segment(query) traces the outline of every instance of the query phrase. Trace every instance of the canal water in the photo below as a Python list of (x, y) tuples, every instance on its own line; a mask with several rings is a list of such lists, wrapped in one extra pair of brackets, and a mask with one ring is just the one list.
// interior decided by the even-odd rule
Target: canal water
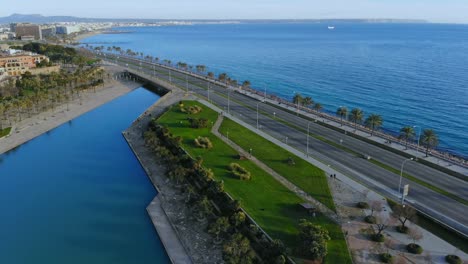
[(169, 263), (168, 258), (145, 209), (157, 193), (145, 173), (121, 134), (135, 118), (158, 99), (157, 95), (143, 88), (139, 88), (67, 123), (11, 151), (0, 156), (0, 263), (18, 264), (43, 263), (53, 264), (57, 263), (132, 263)]

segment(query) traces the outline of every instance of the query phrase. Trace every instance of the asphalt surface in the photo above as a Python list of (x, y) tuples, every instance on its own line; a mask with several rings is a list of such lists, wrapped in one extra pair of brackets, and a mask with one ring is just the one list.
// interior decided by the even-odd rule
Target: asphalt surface
[[(257, 123), (257, 105), (259, 110), (258, 123), (261, 130), (297, 149), (306, 153), (307, 134), (305, 132), (309, 124), (310, 131), (309, 144), (309, 155), (325, 164), (329, 165), (347, 176), (364, 183), (368, 186), (394, 200), (398, 195), (399, 175), (382, 168), (370, 162), (362, 157), (333, 146), (315, 138), (311, 135), (317, 135), (342, 145), (358, 153), (366, 154), (379, 161), (399, 170), (402, 163), (406, 158), (392, 152), (380, 148), (302, 118), (280, 108), (269, 105), (226, 88), (187, 74), (171, 70), (171, 81), (181, 87), (210, 99), (214, 103), (236, 117), (255, 127)], [(410, 184), (410, 191), (407, 201), (419, 210), (468, 236), (468, 206), (411, 181), (403, 177), (403, 184)], [(404, 169), (406, 173), (456, 195), (461, 198), (468, 200), (468, 183), (464, 181), (416, 162), (407, 162)], [(131, 59), (126, 59), (129, 63), (129, 70), (137, 74), (143, 73), (163, 79), (169, 80), (169, 69), (162, 66), (151, 66), (150, 70), (140, 66), (132, 65)], [(276, 117), (303, 129), (297, 129), (277, 121), (261, 113), (268, 113), (271, 117), (274, 111)]]

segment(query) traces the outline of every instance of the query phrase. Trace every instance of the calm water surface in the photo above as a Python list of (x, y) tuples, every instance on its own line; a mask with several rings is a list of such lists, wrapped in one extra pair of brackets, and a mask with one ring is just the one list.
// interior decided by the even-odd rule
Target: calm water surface
[(324, 105), (326, 110), (334, 112), (339, 106), (360, 107), (367, 113), (377, 113), (383, 116), (385, 129), (396, 132), (404, 125), (416, 125), (426, 128), (433, 128), (440, 136), (440, 147), (468, 157), (468, 83), (468, 25), (416, 24), (337, 24), (335, 30), (328, 30), (325, 24), (298, 23), (294, 24), (263, 24), (207, 25), (138, 28), (124, 28), (132, 33), (100, 35), (89, 38), (84, 42), (107, 46), (118, 46), (176, 62), (181, 61), (194, 65), (201, 64), (207, 65), (209, 71), (224, 72), (239, 80), (250, 80), (257, 89), (262, 90), (266, 87), (268, 92), (290, 99), (296, 91), (309, 96)]
[(51, 264), (74, 263), (168, 263), (168, 258), (145, 209), (157, 193), (121, 134), (137, 116), (159, 98), (142, 87), (134, 91), (65, 124), (23, 145), (15, 150), (0, 156), (0, 263), (16, 264), (45, 263)]

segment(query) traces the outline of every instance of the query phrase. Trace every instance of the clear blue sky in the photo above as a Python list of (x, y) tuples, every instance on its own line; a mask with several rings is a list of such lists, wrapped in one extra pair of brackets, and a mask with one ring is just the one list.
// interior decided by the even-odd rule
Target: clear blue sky
[(468, 0), (176, 0), (79, 0), (67, 0), (23, 0), (19, 3), (3, 4), (0, 10), (0, 16), (7, 16), (13, 13), (52, 15), (70, 15), (84, 17), (113, 18), (156, 18), (179, 19), (227, 19), (231, 18), (248, 19), (262, 19), (275, 18), (279, 19), (324, 18), (400, 18), (423, 19), (438, 22), (468, 23)]

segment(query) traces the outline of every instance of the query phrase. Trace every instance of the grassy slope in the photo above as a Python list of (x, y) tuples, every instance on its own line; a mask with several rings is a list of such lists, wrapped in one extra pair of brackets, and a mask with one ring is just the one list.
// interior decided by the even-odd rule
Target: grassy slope
[[(229, 130), (229, 138), (246, 150), (253, 148), (253, 155), (263, 162), (268, 166), (311, 195), (329, 208), (335, 211), (335, 206), (328, 185), (325, 173), (320, 169), (316, 167), (299, 157), (289, 152), (247, 129), (229, 119), (225, 119), (219, 131), (225, 135)], [(291, 166), (287, 164), (288, 157), (294, 157), (295, 165)]]
[(11, 129), (11, 127), (7, 127), (9, 128), (1, 129), (0, 130), (0, 138), (1, 138), (8, 135), (10, 133)]
[[(318, 224), (325, 226), (330, 232), (332, 239), (328, 244), (329, 252), (326, 263), (351, 263), (342, 232), (339, 226), (333, 223), (323, 216), (312, 219), (300, 208), (299, 203), (304, 201), (283, 186), (268, 174), (249, 161), (236, 159), (238, 153), (211, 133), (209, 128), (205, 129), (189, 129), (187, 119), (188, 115), (179, 111), (178, 107), (174, 107), (158, 120), (162, 124), (168, 126), (173, 134), (184, 137), (183, 146), (193, 157), (202, 156), (205, 166), (213, 170), (217, 179), (224, 181), (226, 191), (233, 197), (242, 201), (242, 206), (268, 234), (275, 238), (283, 240), (288, 247), (292, 248), (296, 246), (297, 225), (300, 218), (308, 218)], [(236, 162), (251, 172), (253, 178), (249, 181), (242, 181), (232, 178), (226, 167), (232, 162)], [(193, 139), (199, 136), (209, 137), (214, 146), (211, 150), (196, 148), (193, 143)], [(203, 112), (196, 115), (197, 118), (204, 117), (214, 122), (218, 114), (205, 107)], [(194, 103), (185, 101), (186, 106)]]

